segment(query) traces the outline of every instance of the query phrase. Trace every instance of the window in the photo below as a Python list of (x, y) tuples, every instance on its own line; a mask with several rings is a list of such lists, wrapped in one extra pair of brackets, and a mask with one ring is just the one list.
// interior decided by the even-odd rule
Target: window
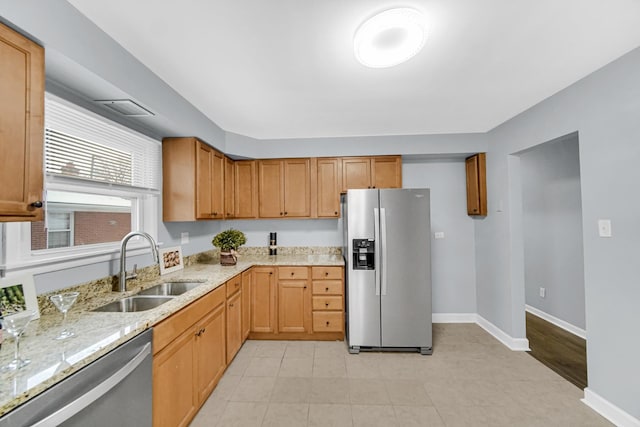
[[(4, 269), (10, 271), (28, 267), (40, 272), (68, 268), (68, 264), (79, 265), (114, 259), (122, 238), (132, 230), (142, 230), (156, 237), (159, 206), (161, 143), (51, 95), (45, 94), (45, 218), (42, 222), (6, 224), (6, 247), (16, 248), (5, 252)], [(131, 246), (135, 251), (135, 239)]]

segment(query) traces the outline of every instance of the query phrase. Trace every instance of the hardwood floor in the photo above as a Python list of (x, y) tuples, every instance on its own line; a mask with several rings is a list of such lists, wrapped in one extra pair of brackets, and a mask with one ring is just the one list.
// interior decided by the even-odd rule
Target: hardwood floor
[(529, 354), (578, 387), (584, 389), (587, 385), (586, 344), (585, 340), (528, 312), (526, 312), (526, 333), (531, 350)]

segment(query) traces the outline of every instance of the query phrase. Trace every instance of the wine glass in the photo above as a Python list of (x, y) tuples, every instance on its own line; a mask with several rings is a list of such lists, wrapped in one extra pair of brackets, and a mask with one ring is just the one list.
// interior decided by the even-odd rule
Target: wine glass
[(60, 333), (55, 339), (58, 340), (62, 340), (76, 336), (74, 332), (67, 329), (66, 324), (67, 312), (77, 299), (79, 292), (68, 292), (66, 293), (58, 294), (50, 296), (50, 300), (63, 315), (62, 323), (63, 329)]
[(15, 338), (15, 344), (14, 359), (8, 364), (2, 367), (2, 371), (12, 370), (16, 370), (30, 363), (30, 360), (21, 358), (19, 344), (21, 335), (29, 323), (35, 315), (35, 311), (22, 311), (17, 313), (5, 316), (1, 318), (3, 330)]

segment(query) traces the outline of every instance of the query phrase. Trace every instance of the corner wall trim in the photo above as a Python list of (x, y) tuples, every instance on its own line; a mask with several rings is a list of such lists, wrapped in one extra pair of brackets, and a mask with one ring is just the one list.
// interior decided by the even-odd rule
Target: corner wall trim
[(484, 329), (493, 336), (509, 348), (514, 351), (530, 351), (528, 339), (524, 338), (514, 338), (508, 335), (503, 331), (499, 328), (478, 314), (477, 317), (477, 321), (478, 325)]
[(547, 313), (529, 305), (525, 305), (525, 310), (530, 313), (569, 332), (581, 338), (586, 339), (586, 330), (578, 327), (572, 324)]
[(477, 313), (432, 313), (432, 323), (477, 323)]
[(617, 426), (622, 427), (640, 427), (640, 420), (631, 415), (602, 397), (588, 388), (584, 388), (584, 397), (581, 401)]

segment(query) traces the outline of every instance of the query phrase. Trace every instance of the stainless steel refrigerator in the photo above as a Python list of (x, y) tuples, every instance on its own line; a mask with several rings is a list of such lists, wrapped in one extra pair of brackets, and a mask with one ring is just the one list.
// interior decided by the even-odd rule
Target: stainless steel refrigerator
[(430, 244), (430, 189), (364, 189), (360, 190), (348, 190), (342, 201), (344, 236), (343, 252), (347, 266), (346, 271), (347, 338), (350, 352), (355, 354), (364, 349), (399, 350), (417, 350), (424, 354), (432, 354), (432, 316)]

